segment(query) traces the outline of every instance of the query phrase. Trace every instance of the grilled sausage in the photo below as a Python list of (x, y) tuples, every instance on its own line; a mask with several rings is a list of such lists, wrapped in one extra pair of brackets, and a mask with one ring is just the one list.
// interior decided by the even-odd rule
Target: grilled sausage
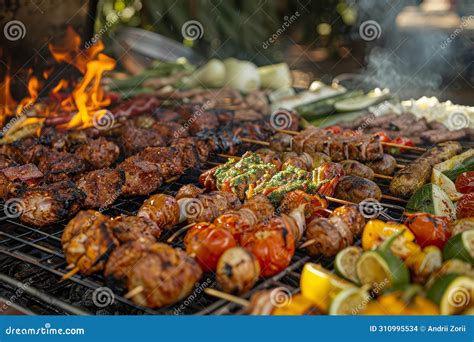
[(334, 196), (337, 198), (355, 203), (359, 203), (365, 199), (370, 198), (375, 199), (379, 201), (381, 199), (382, 193), (380, 189), (377, 184), (370, 180), (363, 178), (355, 176), (344, 176), (337, 184)]
[(374, 179), (374, 171), (369, 167), (357, 161), (353, 160), (344, 160), (339, 163), (343, 166), (343, 167), (345, 174), (348, 175), (356, 176), (367, 179), (372, 180)]
[(457, 142), (446, 142), (437, 145), (426, 152), (419, 158), (396, 173), (390, 184), (390, 190), (394, 195), (406, 198), (410, 197), (430, 179), (433, 166), (454, 156), (459, 153), (462, 149), (461, 145)]

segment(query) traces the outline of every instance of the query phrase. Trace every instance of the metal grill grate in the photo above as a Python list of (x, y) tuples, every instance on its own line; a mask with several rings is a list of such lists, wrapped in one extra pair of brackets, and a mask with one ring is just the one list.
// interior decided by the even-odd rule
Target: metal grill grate
[[(216, 287), (214, 275), (206, 274), (188, 298), (173, 306), (159, 309), (152, 309), (140, 306), (118, 294), (114, 293), (114, 302), (102, 308), (94, 304), (92, 298), (94, 290), (107, 285), (100, 274), (87, 277), (78, 274), (62, 282), (61, 278), (67, 271), (61, 245), (61, 236), (67, 220), (39, 229), (24, 224), (16, 220), (2, 219), (0, 235), (0, 311), (6, 298), (17, 307), (27, 308), (27, 313), (46, 314), (71, 314), (75, 315), (126, 314), (130, 315), (151, 314), (194, 314), (198, 315), (209, 314), (242, 314), (242, 308), (238, 305), (206, 295), (203, 290), (204, 287)], [(271, 278), (261, 280), (244, 298), (250, 298), (252, 294), (259, 290), (281, 286), (287, 287), (291, 292), (299, 291), (299, 280), (302, 267), (306, 261), (318, 262), (329, 268), (332, 268), (332, 260), (321, 258), (311, 258), (299, 249), (295, 255), (290, 266), (284, 271)], [(120, 198), (112, 207), (103, 212), (108, 215), (113, 216), (123, 214), (135, 214), (144, 198)], [(205, 165), (202, 170), (190, 170), (174, 183), (164, 185), (160, 191), (173, 195), (184, 184), (197, 183), (197, 178), (202, 171), (214, 165)], [(384, 199), (383, 204), (389, 206), (386, 212), (392, 219), (400, 219), (403, 212), (402, 203)], [(408, 152), (396, 160), (401, 164), (413, 161), (420, 154)], [(172, 245), (182, 248), (185, 231), (181, 231)], [(163, 233), (159, 240), (164, 242), (183, 226)], [(376, 180), (383, 192), (388, 193), (388, 180)], [(464, 147), (471, 147), (472, 143), (465, 143)], [(214, 160), (220, 163), (224, 160)]]

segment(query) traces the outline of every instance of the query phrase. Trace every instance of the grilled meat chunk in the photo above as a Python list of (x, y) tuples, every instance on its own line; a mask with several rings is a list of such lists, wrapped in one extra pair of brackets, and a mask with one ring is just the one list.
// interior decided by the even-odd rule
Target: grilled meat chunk
[(85, 232), (93, 226), (103, 224), (108, 222), (109, 218), (97, 211), (93, 210), (82, 210), (76, 214), (76, 216), (69, 221), (64, 230), (62, 235), (61, 242), (64, 250), (67, 247), (73, 237), (80, 234)]
[(121, 134), (120, 138), (123, 145), (126, 151), (130, 155), (139, 152), (148, 147), (164, 146), (165, 142), (159, 132), (153, 129), (141, 128), (135, 127), (129, 123), (124, 125)]
[(160, 236), (162, 231), (154, 222), (149, 219), (145, 217), (137, 216), (126, 216), (122, 215), (111, 220), (109, 224), (114, 235), (120, 243), (123, 243), (140, 239), (147, 240), (154, 242)]
[(341, 218), (349, 228), (354, 236), (354, 237), (359, 236), (362, 232), (365, 226), (366, 222), (365, 217), (361, 213), (358, 206), (354, 205), (344, 205), (334, 209), (332, 216), (337, 216)]
[(156, 194), (148, 198), (140, 208), (137, 214), (139, 216), (147, 218), (154, 222), (160, 228), (165, 229), (169, 229), (179, 223), (180, 215), (180, 208), (177, 201), (171, 196), (163, 194)]
[(27, 190), (21, 197), (22, 208), (22, 213), (19, 219), (23, 222), (37, 226), (44, 226), (55, 223), (73, 215), (80, 209), (85, 198), (85, 194), (77, 188), (73, 182), (69, 181), (65, 181)]
[(6, 155), (0, 154), (0, 170), (10, 167), (15, 166), (17, 166), (17, 163)]
[(82, 274), (89, 275), (103, 270), (106, 262), (110, 254), (119, 244), (118, 240), (114, 236), (107, 221), (97, 224), (97, 219), (92, 226), (84, 232), (73, 237), (64, 249), (65, 258), (69, 265), (73, 265), (79, 269)]
[(147, 254), (146, 257), (140, 259), (132, 269), (128, 276), (128, 289), (131, 290), (141, 286), (144, 290), (133, 296), (132, 300), (138, 304), (154, 308), (173, 304), (186, 297), (193, 290), (195, 283), (202, 277), (202, 271), (196, 261), (181, 250), (173, 248), (165, 244), (158, 243), (153, 248), (152, 252)]
[(371, 168), (375, 173), (385, 175), (391, 175), (395, 172), (397, 163), (395, 159), (392, 155), (388, 154), (383, 154), (383, 156), (381, 159), (373, 161), (367, 163), (367, 166)]
[(210, 153), (210, 149), (206, 142), (197, 139), (192, 137), (186, 138), (176, 139), (171, 142), (170, 146), (178, 151), (181, 156), (183, 166), (186, 168), (192, 168), (197, 167), (203, 162), (207, 161)]
[(374, 179), (374, 171), (369, 167), (357, 161), (353, 160), (344, 160), (340, 162), (343, 167), (344, 171), (346, 175), (351, 175), (372, 180)]
[(390, 190), (394, 195), (407, 198), (414, 194), (416, 190), (422, 187), (430, 178), (433, 166), (452, 157), (461, 152), (462, 148), (458, 142), (445, 142), (431, 148), (420, 157), (413, 162), (397, 172), (390, 183)]
[(120, 149), (114, 142), (109, 141), (102, 137), (97, 138), (99, 139), (89, 139), (87, 143), (83, 144), (75, 151), (75, 155), (79, 158), (85, 160), (90, 167), (94, 169), (98, 169), (108, 167), (114, 163), (117, 159), (120, 153)]
[(24, 190), (38, 185), (42, 181), (43, 177), (43, 173), (33, 164), (25, 164), (27, 165), (15, 166), (7, 167), (0, 171), (0, 198), (5, 199), (12, 196), (18, 196)]
[(157, 164), (144, 160), (139, 155), (134, 155), (124, 160), (117, 168), (123, 171), (125, 175), (125, 183), (122, 189), (122, 194), (127, 196), (142, 195), (147, 195), (157, 190), (161, 185), (163, 181), (163, 178), (161, 174), (161, 168)]
[(84, 202), (84, 208), (104, 208), (108, 207), (120, 196), (122, 187), (125, 181), (125, 175), (124, 171), (117, 169), (100, 169), (88, 173), (76, 182), (77, 187), (86, 194), (86, 198)]
[(186, 184), (181, 187), (178, 191), (175, 196), (175, 199), (178, 200), (182, 198), (196, 198), (196, 197), (204, 192), (204, 189), (202, 189), (192, 184)]
[(257, 217), (257, 222), (262, 222), (267, 220), (271, 218), (274, 214), (274, 208), (267, 196), (262, 194), (258, 194), (250, 198), (245, 201), (241, 209), (246, 209), (251, 210), (253, 214)]
[(45, 175), (46, 181), (51, 182), (55, 182), (65, 180), (73, 180), (85, 170), (86, 168), (85, 162), (71, 153), (52, 151), (53, 150), (44, 152), (39, 158), (38, 167)]
[(359, 203), (365, 199), (370, 198), (375, 199), (379, 201), (381, 199), (382, 193), (380, 189), (377, 184), (370, 180), (363, 178), (355, 176), (344, 176), (337, 184), (334, 196), (337, 198), (355, 203)]
[(112, 252), (105, 265), (104, 275), (108, 286), (120, 292), (126, 289), (128, 277), (132, 270), (139, 260), (147, 256), (154, 244), (147, 239), (139, 239), (135, 241), (131, 240), (121, 245)]
[(335, 256), (339, 251), (353, 243), (354, 236), (350, 228), (340, 216), (332, 216), (329, 218), (316, 218), (308, 224), (305, 234), (307, 240), (314, 240), (315, 242), (311, 245), (307, 247), (308, 253), (313, 256), (318, 255), (323, 255), (327, 257)]
[(138, 156), (145, 160), (158, 165), (161, 171), (161, 176), (166, 180), (178, 175), (182, 175), (184, 168), (182, 159), (180, 155), (176, 149), (167, 147), (148, 147), (140, 153)]

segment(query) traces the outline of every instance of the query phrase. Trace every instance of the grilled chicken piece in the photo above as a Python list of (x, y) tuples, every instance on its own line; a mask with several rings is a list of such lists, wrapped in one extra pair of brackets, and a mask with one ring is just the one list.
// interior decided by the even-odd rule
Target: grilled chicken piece
[(25, 164), (27, 165), (15, 166), (7, 167), (0, 171), (0, 198), (5, 199), (9, 197), (13, 197), (18, 196), (24, 190), (38, 185), (43, 179), (43, 173), (33, 164)]
[(390, 186), (390, 190), (394, 195), (407, 198), (414, 194), (416, 190), (422, 187), (430, 178), (433, 166), (450, 158), (461, 152), (462, 148), (458, 142), (450, 142), (441, 143), (425, 152), (422, 156), (396, 173), (391, 182)]
[(168, 195), (162, 194), (156, 194), (148, 198), (140, 208), (137, 214), (139, 216), (147, 218), (154, 222), (160, 228), (165, 229), (169, 229), (179, 223), (180, 215), (180, 208), (177, 202), (174, 197)]
[(64, 181), (28, 190), (21, 196), (21, 212), (20, 221), (37, 226), (44, 226), (55, 223), (61, 220), (69, 217), (75, 214), (80, 208), (85, 198), (85, 194), (75, 186), (74, 182), (68, 181)]
[(103, 224), (107, 224), (109, 218), (97, 211), (93, 210), (83, 210), (78, 212), (76, 216), (69, 221), (64, 230), (61, 240), (62, 245), (64, 250), (68, 245), (73, 237), (85, 232), (94, 226), (98, 226)]
[(385, 175), (391, 175), (395, 172), (397, 163), (394, 157), (388, 154), (384, 154), (382, 158), (378, 160), (372, 161), (368, 163), (367, 162), (367, 166), (371, 168), (375, 173)]
[(374, 171), (369, 167), (357, 161), (353, 160), (344, 160), (339, 163), (343, 166), (343, 167), (345, 174), (348, 175), (356, 176), (367, 179), (372, 180), (374, 179)]
[(114, 235), (120, 243), (123, 243), (140, 239), (147, 240), (153, 242), (160, 237), (162, 231), (154, 222), (149, 219), (145, 217), (135, 216), (126, 216), (122, 215), (111, 220), (109, 224)]
[(175, 196), (175, 199), (178, 200), (182, 198), (196, 198), (196, 197), (204, 192), (204, 189), (202, 189), (192, 184), (186, 184), (181, 187), (178, 191)]
[(226, 292), (237, 295), (245, 293), (251, 289), (254, 286), (258, 279), (260, 274), (260, 267), (259, 263), (253, 254), (241, 247), (234, 247), (224, 252), (218, 261), (216, 274), (217, 280), (221, 288)]
[(121, 170), (125, 173), (125, 183), (122, 189), (122, 194), (128, 196), (147, 195), (157, 190), (161, 185), (163, 181), (161, 174), (161, 168), (156, 164), (142, 159), (140, 156), (134, 155), (124, 160), (117, 168)]
[(202, 277), (202, 270), (194, 259), (181, 250), (161, 243), (157, 243), (151, 247), (152, 251), (143, 258), (141, 257), (128, 275), (128, 290), (130, 291), (140, 286), (144, 290), (132, 297), (133, 301), (138, 304), (153, 308), (160, 307), (173, 304), (186, 297), (192, 290), (195, 284)]
[(119, 147), (113, 142), (109, 141), (102, 137), (97, 138), (99, 139), (89, 139), (87, 143), (83, 144), (75, 151), (75, 155), (79, 158), (85, 160), (89, 166), (93, 169), (98, 169), (108, 167), (114, 163), (117, 159), (120, 153)]
[(355, 203), (360, 203), (365, 199), (372, 198), (378, 201), (380, 201), (382, 194), (380, 189), (377, 184), (370, 180), (363, 178), (355, 176), (344, 176), (337, 184), (335, 192), (334, 197)]
[(103, 270), (106, 262), (110, 254), (119, 244), (118, 240), (115, 238), (107, 221), (99, 224), (94, 224), (84, 232), (73, 237), (64, 249), (65, 258), (69, 265), (73, 265), (79, 269), (82, 274), (89, 275)]
[(77, 187), (83, 191), (86, 195), (84, 203), (84, 208), (107, 208), (120, 196), (122, 187), (125, 181), (125, 174), (122, 170), (116, 169), (100, 169), (88, 173), (76, 182)]
[(136, 265), (139, 260), (147, 256), (151, 248), (154, 244), (147, 239), (140, 238), (136, 240), (131, 240), (121, 245), (112, 252), (105, 265), (104, 275), (108, 286), (119, 292), (121, 292), (126, 289), (128, 277), (132, 270)]
[(182, 175), (184, 171), (184, 168), (181, 157), (176, 149), (167, 147), (148, 147), (143, 150), (139, 155), (142, 159), (158, 165), (161, 171), (161, 176), (166, 180), (178, 175)]

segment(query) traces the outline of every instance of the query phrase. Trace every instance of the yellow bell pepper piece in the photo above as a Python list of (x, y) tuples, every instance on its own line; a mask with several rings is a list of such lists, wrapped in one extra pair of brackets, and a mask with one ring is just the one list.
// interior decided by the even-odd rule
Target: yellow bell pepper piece
[(321, 313), (321, 309), (312, 302), (305, 297), (301, 293), (293, 296), (289, 302), (282, 306), (278, 306), (273, 309), (272, 315), (282, 315), (286, 316), (291, 315), (316, 315)]
[(344, 280), (333, 273), (323, 268), (320, 264), (308, 263), (304, 265), (300, 281), (301, 294), (320, 308), (323, 312), (327, 312), (331, 301), (338, 293), (344, 289), (355, 286), (351, 283)]

